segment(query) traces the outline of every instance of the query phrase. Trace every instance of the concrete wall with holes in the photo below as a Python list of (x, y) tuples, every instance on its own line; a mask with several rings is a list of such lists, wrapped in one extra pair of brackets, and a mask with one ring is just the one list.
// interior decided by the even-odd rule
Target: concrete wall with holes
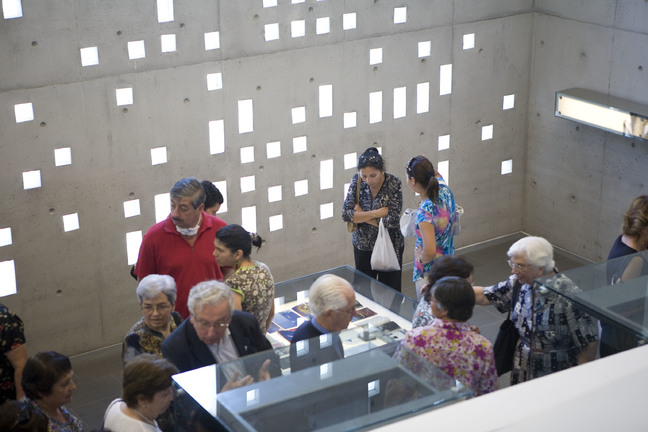
[[(11, 0), (3, 0), (3, 18), (0, 22), (0, 252), (1, 289), (18, 291), (1, 299), (25, 320), (31, 350), (56, 349), (71, 355), (116, 343), (140, 315), (128, 269), (135, 256), (127, 252), (127, 239), (135, 239), (167, 212), (165, 195), (178, 178), (191, 175), (217, 182), (226, 192), (226, 210), (219, 215), (229, 223), (245, 222), (264, 237), (267, 242), (255, 258), (268, 263), (277, 281), (353, 262), (350, 238), (339, 216), (345, 187), (354, 173), (355, 157), (371, 144), (381, 148), (389, 171), (404, 179), (404, 165), (410, 157), (422, 153), (449, 172), (449, 183), (466, 213), (459, 247), (521, 230), (545, 235), (553, 242), (588, 257), (597, 257), (595, 249), (581, 250), (581, 240), (600, 241), (605, 250), (617, 228), (617, 208), (625, 206), (643, 179), (632, 153), (642, 151), (634, 143), (583, 127), (575, 134), (573, 124), (552, 118), (553, 92), (582, 81), (584, 68), (598, 78), (582, 84), (606, 91), (607, 77), (623, 81), (637, 64), (610, 64), (613, 44), (629, 54), (646, 55), (629, 47), (645, 46), (640, 29), (616, 30), (614, 23), (591, 24), (571, 11), (559, 11), (561, 2), (501, 1), (417, 0), (398, 3), (369, 0), (258, 0), (173, 2), (173, 17), (160, 20), (155, 2), (68, 0), (56, 2), (19, 2), (21, 17), (11, 18)], [(610, 206), (569, 174), (587, 158), (600, 184), (620, 183), (601, 163), (601, 153), (616, 143), (627, 151), (614, 157), (619, 167), (634, 166), (616, 206)], [(568, 31), (585, 31), (581, 43), (593, 49), (586, 61), (556, 52), (578, 44)], [(331, 88), (332, 115), (320, 112), (321, 95)], [(416, 199), (404, 184), (404, 207), (416, 207)], [(247, 125), (238, 113), (251, 103), (253, 122)], [(601, 19), (610, 19), (606, 1), (595, 8)], [(628, 37), (630, 44), (610, 43), (611, 33)], [(606, 55), (588, 35), (608, 40)], [(370, 110), (370, 94), (380, 95), (382, 102)], [(439, 81), (450, 72), (451, 88)], [(412, 261), (412, 251), (408, 244), (404, 261)], [(294, 193), (307, 180), (306, 194)], [(561, 143), (572, 150), (550, 150)], [(640, 11), (642, 5), (618, 2)], [(598, 154), (589, 154), (592, 143), (599, 148)]]
[(527, 172), (525, 190), (524, 230), (546, 236), (554, 243), (570, 251), (596, 261), (606, 260), (613, 241), (621, 233), (622, 215), (634, 197), (648, 193), (648, 142), (626, 138), (553, 116), (555, 92), (574, 87), (580, 87), (648, 105), (648, 50), (642, 48), (648, 46), (648, 4), (643, 0), (608, 1), (602, 0), (587, 2), (587, 7), (579, 7), (579, 2), (567, 2), (556, 0), (535, 1), (537, 13), (534, 17), (533, 56), (529, 94), (529, 125), (527, 143)]

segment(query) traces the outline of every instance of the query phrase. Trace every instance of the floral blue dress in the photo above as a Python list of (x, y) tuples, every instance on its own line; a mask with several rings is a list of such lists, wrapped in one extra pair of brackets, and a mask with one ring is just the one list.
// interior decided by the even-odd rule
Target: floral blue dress
[[(421, 204), (417, 212), (416, 223), (416, 248), (423, 248), (423, 243), (419, 227), (420, 222), (426, 222), (431, 224), (435, 227), (436, 250), (437, 255), (450, 255), (454, 254), (454, 245), (453, 226), (456, 207), (454, 196), (443, 178), (439, 175), (437, 179), (439, 183), (439, 191), (437, 200), (433, 202), (429, 199), (424, 200)], [(413, 271), (413, 281), (423, 278), (428, 274), (434, 261), (423, 264), (415, 260)]]

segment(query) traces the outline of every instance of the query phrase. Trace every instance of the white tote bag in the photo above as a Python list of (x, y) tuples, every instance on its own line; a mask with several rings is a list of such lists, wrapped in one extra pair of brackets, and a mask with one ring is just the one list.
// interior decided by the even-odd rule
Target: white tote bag
[(381, 218), (379, 225), (379, 231), (373, 250), (371, 258), (371, 266), (373, 270), (380, 271), (395, 271), (400, 270), (399, 262), (387, 229), (384, 226), (383, 220)]
[(404, 212), (400, 219), (400, 228), (402, 233), (404, 237), (415, 237), (416, 235), (415, 227), (416, 223), (417, 209), (407, 208)]

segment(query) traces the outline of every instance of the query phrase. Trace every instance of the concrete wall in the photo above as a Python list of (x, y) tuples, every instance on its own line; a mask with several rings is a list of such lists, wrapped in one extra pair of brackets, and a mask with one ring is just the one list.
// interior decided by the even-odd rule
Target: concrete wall
[[(458, 247), (521, 230), (542, 234), (565, 249), (593, 257), (594, 241), (607, 248), (621, 207), (642, 187), (640, 151), (645, 165), (645, 145), (582, 127), (574, 133), (575, 124), (552, 118), (553, 92), (593, 76), (581, 85), (605, 92), (609, 75), (615, 96), (624, 96), (634, 85), (625, 81), (642, 62), (630, 61), (628, 44), (611, 43), (609, 33), (640, 46), (646, 36), (631, 27), (623, 31), (604, 21), (610, 15), (603, 1), (592, 17), (554, 16), (562, 3), (536, 5), (529, 1), (471, 1), (422, 0), (399, 3), (372, 0), (279, 2), (277, 7), (264, 8), (262, 0), (174, 2), (174, 21), (158, 24), (155, 2), (63, 0), (56, 2), (22, 2), (23, 18), (0, 20), (0, 230), (10, 228), (12, 242), (0, 248), (0, 263), (14, 262), (17, 293), (1, 299), (25, 320), (30, 350), (51, 349), (74, 354), (117, 343), (139, 315), (126, 252), (126, 233), (144, 231), (155, 222), (154, 195), (166, 193), (177, 179), (189, 175), (226, 183), (227, 211), (219, 215), (229, 223), (241, 223), (241, 209), (255, 205), (257, 230), (267, 242), (255, 257), (269, 265), (277, 281), (353, 262), (350, 237), (339, 217), (344, 190), (355, 170), (344, 166), (344, 155), (361, 152), (370, 145), (381, 146), (391, 172), (403, 178), (406, 160), (422, 152), (435, 162), (449, 161), (452, 191), (466, 212)], [(579, 67), (580, 53), (566, 65), (550, 52), (565, 49), (576, 40), (550, 42), (556, 30), (581, 29), (611, 45), (604, 55), (586, 38), (588, 64)], [(596, 177), (598, 196), (568, 174), (575, 169), (553, 169), (571, 160)], [(238, 133), (238, 101), (249, 99), (254, 103), (254, 132)], [(224, 152), (211, 154), (209, 137), (209, 121), (224, 120)], [(333, 116), (319, 118), (319, 85), (333, 85)], [(369, 124), (369, 92), (383, 91), (382, 122)], [(407, 87), (407, 116), (393, 119), (393, 89)], [(445, 64), (453, 64), (452, 94), (439, 96), (439, 69)], [(333, 188), (320, 190), (319, 161), (333, 159)], [(430, 111), (416, 114), (417, 85), (429, 81)], [(14, 105), (32, 102), (35, 120), (16, 124)], [(79, 49), (98, 46), (99, 65), (82, 67)], [(24, 190), (21, 173), (40, 169), (42, 187)], [(127, 42), (145, 40), (146, 58), (128, 60)], [(54, 149), (71, 147), (72, 165), (54, 166)], [(133, 105), (116, 106), (116, 88), (133, 88)], [(177, 52), (160, 53), (161, 34), (176, 34)], [(123, 202), (140, 199), (141, 215), (124, 218)], [(62, 216), (78, 213), (80, 229), (63, 232)], [(222, 73), (223, 89), (207, 91), (206, 74)], [(220, 48), (205, 51), (204, 33), (219, 31)], [(166, 146), (167, 163), (152, 166), (150, 150)], [(264, 41), (264, 25), (278, 22), (280, 40)], [(306, 36), (291, 38), (290, 22), (305, 19)], [(330, 34), (315, 34), (315, 19), (330, 16)], [(619, 1), (629, 24), (642, 5)], [(281, 158), (266, 157), (266, 142), (281, 141)], [(293, 181), (308, 179), (308, 195), (294, 197)], [(240, 177), (255, 175), (255, 191), (240, 192)], [(407, 6), (407, 23), (393, 24), (394, 7)], [(293, 154), (292, 139), (307, 135), (307, 151)], [(267, 187), (282, 185), (282, 201), (268, 202)], [(240, 147), (254, 147), (254, 163), (241, 164)], [(356, 13), (357, 28), (342, 30), (343, 14)], [(291, 109), (304, 106), (306, 122), (291, 123)], [(343, 114), (356, 111), (357, 127), (343, 129)], [(382, 47), (383, 62), (369, 65), (369, 50)], [(269, 231), (269, 216), (283, 215), (283, 229)], [(574, 190), (562, 192), (553, 178), (567, 177)], [(419, 58), (417, 45), (431, 40), (431, 55)], [(629, 54), (611, 66), (612, 45)], [(450, 149), (438, 151), (438, 136), (450, 134)], [(548, 206), (548, 195), (560, 208), (560, 218), (551, 217), (559, 211), (538, 212)], [(502, 97), (515, 94), (515, 108), (502, 110)], [(333, 204), (333, 217), (321, 219), (320, 204)], [(475, 48), (463, 50), (463, 35), (475, 34)], [(415, 207), (416, 199), (405, 185), (404, 206)], [(493, 125), (493, 139), (481, 141), (482, 126)], [(500, 175), (502, 161), (512, 160), (512, 173)], [(577, 150), (557, 152), (550, 147), (559, 143)], [(594, 215), (592, 223), (583, 223), (583, 211)], [(623, 197), (611, 184), (626, 184)], [(602, 205), (601, 195), (619, 202)], [(413, 259), (409, 246), (404, 261)], [(591, 156), (592, 143), (601, 150)], [(616, 147), (627, 148), (618, 157)], [(545, 39), (544, 52), (537, 46)]]
[(548, 1), (537, 1), (532, 44), (533, 60), (529, 101), (527, 177), (524, 225), (526, 231), (547, 237), (555, 244), (594, 261), (605, 260), (615, 238), (620, 234), (622, 215), (634, 197), (648, 192), (648, 142), (629, 139), (553, 116), (555, 92), (574, 87), (581, 87), (648, 105), (648, 50), (648, 8), (644, 1), (603, 1), (581, 2)]

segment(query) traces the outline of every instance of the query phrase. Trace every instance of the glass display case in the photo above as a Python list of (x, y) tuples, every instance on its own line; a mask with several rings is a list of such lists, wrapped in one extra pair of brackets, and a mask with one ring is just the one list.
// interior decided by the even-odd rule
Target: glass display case
[(228, 390), (223, 378), (230, 364), (213, 365), (174, 376), (176, 419), (178, 430), (275, 431), (279, 430), (300, 431), (340, 431), (361, 430), (468, 398), (473, 392), (411, 351), (400, 357), (407, 359), (400, 362), (391, 358), (398, 343), (391, 343), (381, 347), (291, 373), (279, 375), (266, 380), (257, 379), (255, 372), (258, 364), (268, 360), (268, 352), (242, 358), (236, 368), (244, 367), (256, 381), (248, 385)]
[(567, 298), (579, 307), (600, 320), (604, 326), (608, 325), (619, 331), (633, 335), (637, 343), (642, 344), (648, 341), (648, 316), (647, 312), (648, 288), (648, 251), (646, 251), (562, 272), (562, 274), (573, 282), (579, 288), (575, 290), (566, 290), (556, 283), (557, 279), (553, 277), (542, 278), (535, 281), (540, 285), (540, 289), (549, 289)]
[[(178, 431), (224, 430), (229, 431), (264, 431), (359, 430), (470, 397), (473, 392), (414, 353), (403, 351), (397, 362), (392, 356), (409, 329), (416, 303), (408, 297), (348, 266), (343, 266), (276, 284), (275, 317), (267, 335), (274, 349), (241, 358), (233, 362), (205, 367), (174, 376), (176, 422)], [(301, 323), (311, 318), (308, 306), (308, 292), (312, 283), (320, 276), (328, 273), (342, 277), (351, 283), (356, 293), (356, 314), (348, 329), (290, 345), (292, 334)]]
[(350, 282), (356, 292), (356, 312), (347, 330), (339, 333), (343, 347), (344, 355), (348, 356), (358, 353), (402, 339), (411, 327), (411, 320), (416, 307), (415, 301), (349, 266), (342, 266), (275, 284), (275, 314), (273, 323), (268, 330), (267, 337), (271, 342), (281, 359), (281, 368), (285, 371), (288, 367), (288, 349), (294, 330), (311, 317), (308, 305), (308, 292), (313, 282), (323, 274), (334, 274)]

